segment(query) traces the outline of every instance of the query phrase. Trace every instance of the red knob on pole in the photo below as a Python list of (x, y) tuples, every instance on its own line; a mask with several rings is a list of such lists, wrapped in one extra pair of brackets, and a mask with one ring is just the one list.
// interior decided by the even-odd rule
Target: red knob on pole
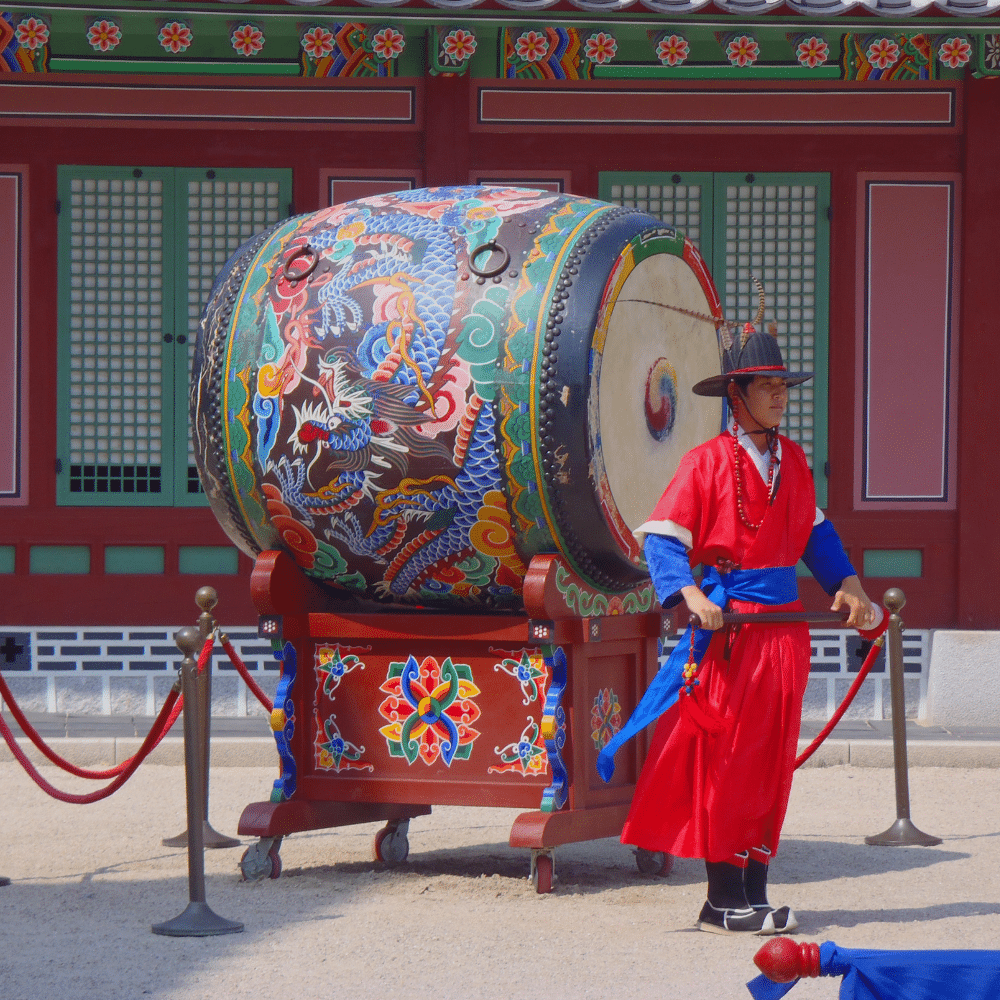
[(804, 977), (814, 978), (820, 976), (820, 956), (819, 945), (815, 943), (805, 943), (799, 944), (786, 937), (776, 937), (760, 948), (754, 958), (755, 964), (766, 977), (774, 982), (785, 983)]

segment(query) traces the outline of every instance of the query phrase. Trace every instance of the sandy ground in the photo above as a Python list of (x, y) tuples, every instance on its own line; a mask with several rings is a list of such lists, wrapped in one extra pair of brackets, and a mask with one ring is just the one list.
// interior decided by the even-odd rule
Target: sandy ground
[[(669, 878), (643, 877), (628, 848), (608, 839), (558, 849), (554, 893), (538, 896), (528, 880), (528, 853), (507, 846), (514, 810), (445, 806), (410, 823), (410, 860), (394, 869), (371, 861), (376, 824), (294, 835), (283, 842), (283, 877), (256, 883), (239, 882), (239, 849), (206, 851), (207, 901), (216, 914), (245, 923), (244, 933), (208, 938), (169, 938), (151, 934), (150, 926), (178, 915), (188, 904), (187, 851), (162, 848), (161, 839), (185, 828), (183, 768), (147, 765), (111, 799), (85, 806), (60, 804), (40, 792), (16, 764), (0, 764), (0, 834), (6, 849), (0, 868), (14, 883), (0, 891), (3, 926), (0, 981), (2, 1000), (108, 1000), (305, 997), (503, 1000), (520, 997), (713, 1000), (750, 997), (743, 984), (757, 973), (750, 959), (764, 940), (707, 935), (692, 926), (705, 895), (701, 862), (678, 860)], [(896, 818), (891, 768), (804, 768), (796, 777), (780, 855), (773, 865), (771, 902), (790, 904), (800, 916), (800, 942), (832, 940), (843, 946), (878, 948), (995, 948), (1000, 940), (1000, 770), (914, 769), (909, 777), (913, 820), (922, 830), (945, 838), (941, 847), (876, 848), (864, 845), (864, 836), (882, 831)], [(274, 770), (220, 767), (212, 771), (210, 819), (217, 830), (233, 834), (244, 804), (267, 798)], [(801, 981), (792, 994), (797, 1000), (837, 996), (839, 979)], [(68, 791), (94, 787), (46, 768), (45, 777)]]

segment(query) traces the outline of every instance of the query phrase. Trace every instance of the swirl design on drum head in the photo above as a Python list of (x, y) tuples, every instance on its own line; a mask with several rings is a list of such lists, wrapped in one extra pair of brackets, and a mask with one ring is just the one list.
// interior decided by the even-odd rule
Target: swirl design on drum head
[(667, 359), (661, 357), (654, 362), (647, 377), (645, 397), (645, 414), (646, 424), (650, 434), (657, 441), (664, 441), (673, 430), (677, 411), (677, 374)]

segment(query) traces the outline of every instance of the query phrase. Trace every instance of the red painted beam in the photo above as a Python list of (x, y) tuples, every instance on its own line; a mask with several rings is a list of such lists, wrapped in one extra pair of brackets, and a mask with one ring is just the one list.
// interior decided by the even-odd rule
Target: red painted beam
[(955, 578), (958, 606), (957, 625), (961, 628), (1000, 629), (1000, 605), (995, 592), (994, 570), (1000, 562), (1000, 532), (996, 526), (997, 489), (1000, 482), (1000, 450), (996, 446), (994, 430), (997, 414), (996, 362), (1000, 356), (997, 339), (997, 289), (995, 260), (991, 248), (995, 243), (1000, 210), (1000, 175), (996, 168), (1000, 144), (1000, 104), (994, 80), (966, 78), (966, 134), (961, 306), (959, 410), (959, 493), (960, 511)]

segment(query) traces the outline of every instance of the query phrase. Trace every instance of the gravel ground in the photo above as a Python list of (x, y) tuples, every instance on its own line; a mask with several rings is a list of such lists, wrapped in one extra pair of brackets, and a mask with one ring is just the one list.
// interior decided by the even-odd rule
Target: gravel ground
[[(689, 1000), (750, 997), (743, 983), (757, 974), (751, 958), (764, 941), (700, 933), (692, 926), (704, 898), (703, 865), (681, 858), (667, 879), (641, 876), (628, 849), (611, 838), (558, 849), (555, 890), (540, 897), (528, 882), (528, 854), (506, 843), (516, 810), (444, 806), (410, 825), (410, 859), (393, 869), (371, 861), (376, 824), (294, 835), (282, 844), (283, 876), (276, 881), (239, 882), (239, 849), (207, 851), (207, 903), (217, 914), (246, 924), (243, 933), (207, 938), (170, 938), (152, 934), (149, 927), (182, 913), (188, 902), (187, 853), (160, 845), (186, 826), (183, 768), (147, 765), (122, 789), (104, 802), (85, 806), (58, 803), (40, 792), (16, 764), (0, 764), (0, 834), (8, 847), (0, 868), (14, 883), (0, 891), (4, 946), (0, 958), (0, 995), (6, 1000), (139, 1000), (143, 998), (253, 1000), (282, 996), (435, 1000), (504, 1000), (541, 995), (547, 1000), (683, 998)], [(772, 866), (772, 903), (792, 905), (800, 919), (799, 941), (835, 941), (842, 946), (876, 948), (993, 948), (1000, 939), (1000, 770), (915, 767), (910, 774), (911, 812), (918, 828), (944, 838), (940, 847), (877, 848), (864, 845), (864, 836), (885, 830), (896, 816), (892, 769), (839, 767), (802, 769), (797, 775), (779, 856)], [(244, 804), (268, 798), (273, 768), (215, 768), (211, 777), (211, 821), (218, 830), (233, 834)], [(792, 995), (798, 1000), (837, 997), (839, 979), (801, 981)], [(75, 791), (93, 787), (47, 767), (42, 773), (59, 787)]]

